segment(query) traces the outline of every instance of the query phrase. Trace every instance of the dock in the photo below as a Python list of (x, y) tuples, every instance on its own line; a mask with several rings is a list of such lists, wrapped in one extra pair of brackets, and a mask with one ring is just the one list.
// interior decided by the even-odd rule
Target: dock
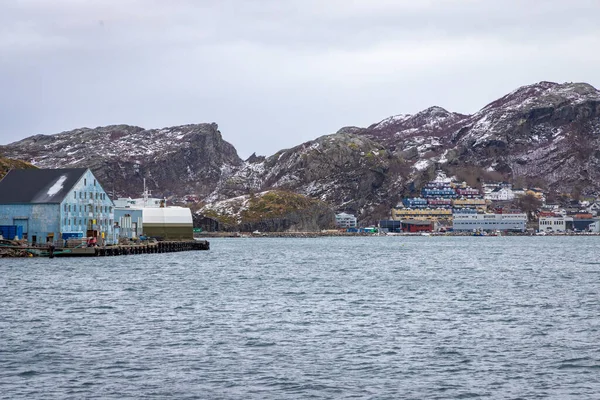
[(153, 254), (177, 252), (188, 251), (201, 251), (210, 249), (210, 243), (205, 240), (195, 240), (191, 241), (162, 241), (150, 243), (119, 245), (66, 248), (33, 247), (21, 246), (14, 246), (6, 245), (0, 246), (0, 257), (88, 257), (95, 257), (116, 256), (146, 254)]

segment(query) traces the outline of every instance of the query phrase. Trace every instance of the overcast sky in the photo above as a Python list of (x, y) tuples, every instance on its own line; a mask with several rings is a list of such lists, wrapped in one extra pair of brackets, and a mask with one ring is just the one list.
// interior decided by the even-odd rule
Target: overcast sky
[(123, 123), (152, 128), (204, 122), (217, 122), (225, 139), (234, 145), (244, 159), (254, 151), (265, 156), (350, 125), (365, 126), (395, 114), (412, 113), (436, 104), (454, 112), (471, 113), (519, 86), (545, 80), (561, 82), (582, 80), (600, 88), (600, 0), (437, 0), (0, 0), (0, 144), (6, 144), (34, 134), (51, 134), (80, 127), (92, 127)]

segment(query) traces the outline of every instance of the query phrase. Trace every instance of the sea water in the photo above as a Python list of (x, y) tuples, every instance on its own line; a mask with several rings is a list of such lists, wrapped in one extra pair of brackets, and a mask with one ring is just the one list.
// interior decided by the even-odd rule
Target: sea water
[(46, 259), (0, 259), (0, 399), (61, 398), (124, 399), (128, 398), (273, 399), (293, 398), (438, 399), (476, 398), (499, 399), (583, 399), (600, 398), (600, 237), (374, 237), (360, 238), (273, 239), (267, 238), (211, 239), (211, 251), (96, 258)]

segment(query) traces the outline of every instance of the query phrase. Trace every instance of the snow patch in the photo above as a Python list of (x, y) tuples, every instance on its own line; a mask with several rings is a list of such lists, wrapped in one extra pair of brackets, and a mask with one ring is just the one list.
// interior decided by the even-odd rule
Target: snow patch
[(64, 182), (65, 182), (67, 178), (66, 174), (59, 177), (59, 178), (49, 189), (47, 193), (47, 195), (51, 197), (55, 195), (62, 190), (64, 186)]
[(426, 169), (427, 169), (430, 164), (430, 160), (421, 160), (417, 162), (416, 162), (413, 167), (417, 170), (422, 171)]

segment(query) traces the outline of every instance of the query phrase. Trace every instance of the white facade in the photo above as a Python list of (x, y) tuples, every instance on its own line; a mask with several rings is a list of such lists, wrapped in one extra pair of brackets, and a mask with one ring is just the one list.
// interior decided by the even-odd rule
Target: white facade
[(154, 224), (192, 224), (193, 222), (191, 211), (189, 208), (177, 207), (155, 208), (157, 207), (148, 207), (143, 209), (143, 225)]
[(134, 199), (130, 198), (120, 198), (114, 201), (115, 207), (122, 208), (156, 208), (161, 207), (161, 202), (165, 206), (165, 199), (146, 197), (148, 198), (138, 198)]
[(340, 214), (336, 214), (335, 218), (336, 222), (336, 226), (340, 227), (341, 228), (353, 228), (357, 227), (357, 219), (354, 215), (345, 213), (338, 213)]
[(567, 228), (567, 223), (573, 221), (573, 218), (569, 217), (561, 216), (554, 217), (539, 217), (539, 231), (550, 232), (565, 232)]
[(454, 231), (494, 231), (498, 230), (503, 231), (525, 231), (528, 218), (526, 214), (522, 213), (505, 214), (457, 213), (453, 215), (453, 227)]
[(600, 233), (600, 221), (597, 221), (589, 225), (589, 231), (592, 232), (596, 233)]
[(496, 201), (509, 201), (514, 200), (515, 196), (514, 192), (509, 188), (498, 188), (493, 191), (485, 194), (484, 198), (487, 200)]

